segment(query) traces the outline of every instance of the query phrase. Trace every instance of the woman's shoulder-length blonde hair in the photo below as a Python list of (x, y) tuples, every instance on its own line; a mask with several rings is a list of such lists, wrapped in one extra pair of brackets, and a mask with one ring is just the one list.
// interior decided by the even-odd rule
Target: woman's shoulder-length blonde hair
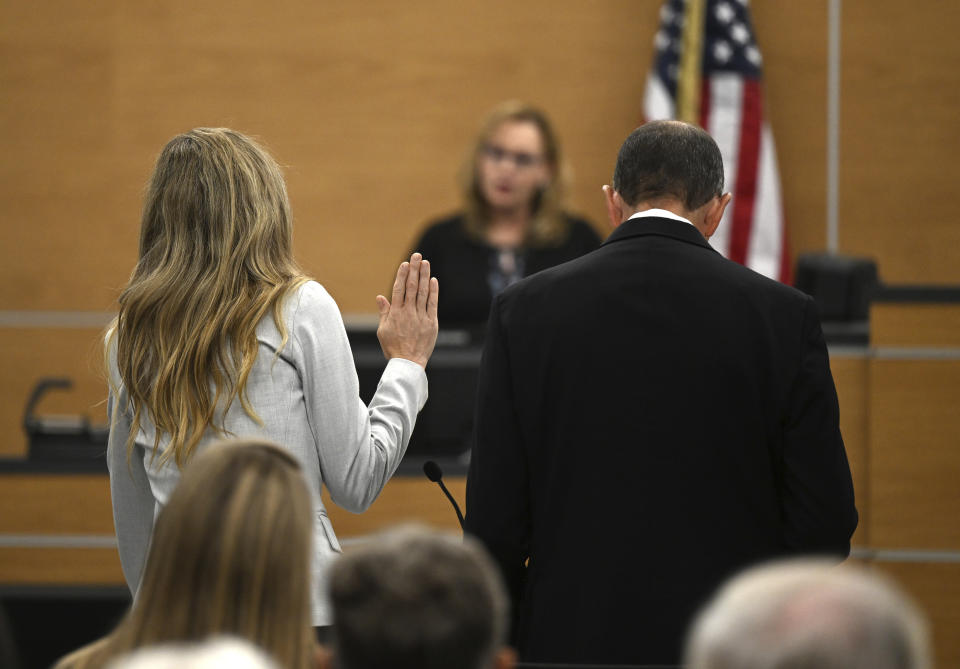
[(282, 317), (282, 298), (307, 280), (292, 257), (292, 213), (280, 168), (265, 150), (244, 134), (225, 128), (198, 128), (174, 137), (161, 151), (146, 190), (141, 224), (138, 262), (119, 300), (119, 313), (108, 334), (107, 354), (115, 343), (117, 372), (128, 394), (134, 418), (127, 446), (130, 450), (142, 420), (149, 418), (156, 427), (155, 456), (163, 434), (169, 435), (169, 444), (160, 455), (161, 463), (173, 458), (181, 468), (208, 428), (225, 437), (223, 428), (213, 423), (220, 400), (228, 407), (237, 397), (250, 417), (260, 420), (246, 399), (245, 386), (258, 352), (256, 327), (270, 311), (285, 345), (287, 333)]
[(315, 639), (310, 616), (310, 561), (312, 550), (312, 506), (306, 481), (297, 462), (288, 452), (267, 442), (248, 440), (213, 443), (193, 460), (157, 520), (139, 592), (131, 611), (111, 635), (61, 661), (60, 667), (74, 669), (99, 666), (134, 649), (170, 642), (193, 642), (227, 634), (246, 639), (271, 655), (281, 666), (304, 669), (312, 663)]
[(569, 233), (569, 222), (563, 211), (563, 201), (569, 176), (569, 169), (563, 159), (559, 139), (546, 114), (538, 108), (519, 101), (511, 100), (497, 105), (486, 117), (463, 163), (460, 174), (460, 181), (465, 211), (465, 222), (468, 233), (480, 240), (489, 221), (490, 212), (479, 182), (479, 162), (491, 135), (505, 122), (530, 122), (538, 129), (543, 145), (544, 159), (552, 177), (544, 188), (539, 191), (533, 204), (533, 219), (527, 233), (526, 243), (535, 246), (555, 246), (563, 242)]

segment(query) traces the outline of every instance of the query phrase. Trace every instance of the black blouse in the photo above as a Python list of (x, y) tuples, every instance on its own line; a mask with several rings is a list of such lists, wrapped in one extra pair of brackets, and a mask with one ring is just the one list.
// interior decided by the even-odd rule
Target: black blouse
[[(486, 321), (494, 293), (491, 286), (510, 282), (509, 270), (505, 278), (500, 270), (500, 250), (468, 235), (462, 213), (430, 223), (412, 250), (418, 251), (431, 263), (431, 272), (440, 281), (439, 317), (442, 328), (480, 325)], [(601, 241), (591, 225), (582, 219), (567, 215), (570, 226), (567, 238), (556, 246), (520, 247), (515, 258), (507, 259), (507, 265), (515, 261), (519, 276), (527, 276), (547, 268), (566, 262), (598, 248)]]

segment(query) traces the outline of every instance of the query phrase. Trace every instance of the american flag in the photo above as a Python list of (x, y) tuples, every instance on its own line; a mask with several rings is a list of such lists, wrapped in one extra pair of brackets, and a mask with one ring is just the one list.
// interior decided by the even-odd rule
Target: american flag
[(717, 231), (710, 241), (712, 246), (727, 257), (769, 277), (790, 283), (791, 269), (774, 141), (763, 112), (762, 59), (753, 31), (747, 0), (667, 0), (661, 8), (659, 29), (655, 37), (655, 65), (647, 80), (644, 103), (645, 120), (677, 118), (700, 125), (714, 137), (722, 153), (727, 191), (734, 194)]

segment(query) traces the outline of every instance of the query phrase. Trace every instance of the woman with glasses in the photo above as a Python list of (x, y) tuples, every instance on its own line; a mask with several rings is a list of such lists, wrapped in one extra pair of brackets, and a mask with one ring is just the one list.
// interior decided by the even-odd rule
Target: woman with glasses
[(601, 241), (588, 222), (565, 213), (562, 208), (563, 167), (557, 138), (546, 116), (539, 110), (518, 102), (505, 102), (494, 109), (484, 123), (462, 171), (463, 211), (429, 224), (413, 249), (430, 259), (432, 270), (445, 284), (440, 310), (445, 325), (478, 325), (486, 321), (492, 297), (517, 280), (546, 268), (571, 260), (598, 247)]

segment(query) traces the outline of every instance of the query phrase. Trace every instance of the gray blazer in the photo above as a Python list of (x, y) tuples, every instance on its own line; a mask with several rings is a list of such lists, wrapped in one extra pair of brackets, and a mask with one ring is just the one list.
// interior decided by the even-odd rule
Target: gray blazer
[[(311, 490), (315, 515), (315, 551), (312, 567), (312, 616), (314, 625), (330, 625), (332, 616), (326, 600), (325, 568), (341, 549), (321, 499), (321, 488), (326, 485), (335, 504), (359, 513), (373, 502), (396, 469), (406, 449), (418, 414), (427, 399), (427, 380), (423, 368), (407, 359), (390, 359), (369, 407), (360, 400), (356, 369), (338, 306), (320, 284), (309, 281), (287, 299), (282, 312), (289, 339), (279, 354), (281, 337), (270, 315), (262, 320), (257, 329), (260, 351), (245, 387), (250, 403), (265, 425), (257, 425), (235, 400), (222, 419), (222, 425), (234, 436), (264, 438), (287, 448), (301, 463)], [(107, 455), (116, 533), (124, 576), (132, 593), (136, 595), (148, 550), (154, 520), (180, 479), (180, 472), (174, 463), (151, 464), (156, 431), (147, 418), (139, 428), (129, 464), (125, 447), (131, 428), (132, 411), (116, 366), (115, 349), (109, 355), (112, 389), (108, 403), (111, 425)], [(198, 450), (218, 438), (209, 430)], [(168, 437), (161, 434), (160, 449), (168, 444)]]

